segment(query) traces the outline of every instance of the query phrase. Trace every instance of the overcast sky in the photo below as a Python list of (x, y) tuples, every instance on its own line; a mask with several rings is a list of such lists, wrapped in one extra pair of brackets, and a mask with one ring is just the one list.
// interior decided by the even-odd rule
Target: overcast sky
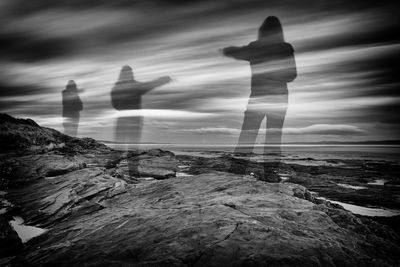
[(259, 1), (255, 0), (207, 1), (128, 1), (122, 0), (104, 1), (2, 0), (0, 4), (0, 46), (0, 111), (16, 116), (32, 118), (40, 124), (62, 131), (61, 92), (72, 78), (83, 91), (80, 95), (84, 106), (77, 135), (113, 141), (114, 124), (118, 114), (110, 104), (110, 91), (123, 65), (130, 65), (138, 81), (148, 81), (164, 75), (170, 75), (174, 82), (156, 89), (143, 97), (143, 113), (144, 117), (143, 142), (194, 143), (236, 143), (250, 91), (250, 69), (248, 63), (221, 56), (220, 49), (232, 45), (245, 45), (256, 39), (259, 26), (267, 16), (275, 15), (282, 21), (286, 41), (294, 46), (299, 78), (289, 84), (289, 107), (284, 127), (283, 142), (332, 140), (348, 141), (400, 139), (400, 104), (399, 75), (396, 69), (400, 62), (400, 37), (396, 1)]

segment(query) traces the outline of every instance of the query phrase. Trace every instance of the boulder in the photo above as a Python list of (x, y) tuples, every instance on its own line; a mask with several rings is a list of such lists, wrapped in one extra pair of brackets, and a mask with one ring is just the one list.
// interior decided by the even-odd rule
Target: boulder
[(154, 150), (142, 151), (135, 153), (128, 153), (127, 157), (120, 161), (118, 165), (116, 166), (117, 168), (123, 176), (133, 178), (133, 179), (141, 177), (151, 177), (157, 179), (164, 179), (168, 178), (175, 177), (178, 167), (179, 161), (176, 159), (174, 154), (168, 151), (164, 151), (159, 149), (152, 149)]

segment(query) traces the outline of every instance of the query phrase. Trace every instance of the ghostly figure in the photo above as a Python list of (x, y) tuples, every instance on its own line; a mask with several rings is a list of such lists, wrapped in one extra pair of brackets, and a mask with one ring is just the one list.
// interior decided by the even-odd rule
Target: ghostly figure
[[(264, 164), (264, 174), (258, 174), (261, 179), (274, 182), (281, 180), (276, 173), (279, 166), (281, 155), (281, 147), (282, 129), (288, 105), (288, 92), (287, 83), (293, 81), (297, 76), (296, 66), (294, 56), (294, 50), (292, 46), (284, 41), (282, 26), (278, 18), (271, 16), (264, 21), (259, 30), (258, 40), (252, 42), (246, 46), (240, 47), (229, 47), (222, 49), (225, 55), (236, 59), (248, 61), (250, 64), (252, 74), (251, 83), (251, 91), (246, 111), (244, 113), (244, 118), (241, 131), (235, 153), (241, 153), (247, 155), (253, 152), (254, 144), (262, 121), (266, 116), (266, 133), (264, 147), (264, 155), (272, 154), (277, 157), (275, 163), (270, 165)], [(266, 156), (263, 161), (266, 162)]]
[[(171, 81), (170, 77), (164, 76), (149, 82), (139, 82), (134, 79), (132, 68), (129, 66), (123, 66), (118, 79), (111, 91), (111, 101), (114, 108), (121, 111), (129, 111), (126, 113), (121, 113), (121, 116), (117, 118), (114, 137), (116, 142), (120, 143), (129, 144), (133, 150), (138, 150), (140, 145), (143, 119), (139, 112), (142, 108), (142, 96), (155, 88), (163, 85)], [(128, 157), (128, 162), (129, 174), (131, 177), (135, 176), (139, 176), (139, 162), (138, 157)], [(129, 146), (125, 146), (125, 150), (127, 150)]]
[(65, 90), (62, 91), (62, 95), (63, 113), (62, 111), (63, 121), (64, 133), (71, 136), (76, 137), (79, 123), (80, 115), (80, 111), (84, 108), (78, 94), (77, 84), (73, 80), (69, 80)]

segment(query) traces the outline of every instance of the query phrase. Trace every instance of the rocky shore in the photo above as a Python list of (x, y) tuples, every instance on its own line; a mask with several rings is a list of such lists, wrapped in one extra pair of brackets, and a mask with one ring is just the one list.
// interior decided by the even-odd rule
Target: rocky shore
[[(211, 159), (188, 156), (176, 156), (170, 152), (157, 149), (145, 151), (132, 151), (128, 153), (112, 149), (92, 139), (68, 137), (54, 130), (41, 127), (31, 120), (16, 119), (4, 114), (0, 116), (0, 192), (0, 266), (234, 266), (398, 266), (400, 262), (400, 238), (392, 228), (362, 216), (357, 216), (337, 205), (316, 197), (309, 189), (319, 191), (306, 183), (312, 170), (296, 170), (286, 166), (283, 171), (289, 174), (288, 182), (268, 183), (249, 176), (227, 172), (234, 163), (239, 170), (243, 160), (227, 156)], [(24, 220), (24, 224), (43, 229), (41, 235), (22, 241), (10, 223), (18, 216)], [(128, 176), (127, 161), (130, 157), (138, 158), (140, 177)], [(251, 163), (250, 168), (259, 169), (258, 163)]]

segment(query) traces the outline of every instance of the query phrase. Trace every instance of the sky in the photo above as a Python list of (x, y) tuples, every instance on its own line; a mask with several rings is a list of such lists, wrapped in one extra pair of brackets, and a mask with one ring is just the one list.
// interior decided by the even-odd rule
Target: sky
[[(142, 142), (201, 144), (220, 143), (233, 144), (237, 141), (250, 91), (250, 68), (249, 63), (222, 56), (221, 49), (228, 46), (242, 46), (256, 40), (258, 28), (267, 16), (278, 16), (283, 26), (285, 40), (294, 47), (298, 76), (294, 82), (289, 83), (289, 105), (283, 131), (283, 142), (344, 141), (387, 140), (399, 139), (400, 127), (400, 76), (397, 71), (400, 59), (400, 47), (399, 26), (396, 1), (328, 1), (306, 0), (301, 2), (292, 0), (270, 1), (249, 0), (161, 1), (128, 1), (124, 0), (104, 1), (1, 0), (0, 5), (0, 105), (0, 112), (23, 118), (29, 117), (41, 125), (63, 131), (61, 93), (70, 79), (74, 80), (80, 90), (80, 96), (84, 107), (81, 113), (78, 136), (106, 140), (114, 140), (115, 123), (120, 113), (111, 107), (110, 92), (123, 65), (131, 65), (136, 79), (143, 82), (167, 75), (172, 78), (172, 82), (156, 89), (145, 95), (142, 99), (144, 120)], [(263, 121), (258, 141), (262, 141), (265, 125)]]

